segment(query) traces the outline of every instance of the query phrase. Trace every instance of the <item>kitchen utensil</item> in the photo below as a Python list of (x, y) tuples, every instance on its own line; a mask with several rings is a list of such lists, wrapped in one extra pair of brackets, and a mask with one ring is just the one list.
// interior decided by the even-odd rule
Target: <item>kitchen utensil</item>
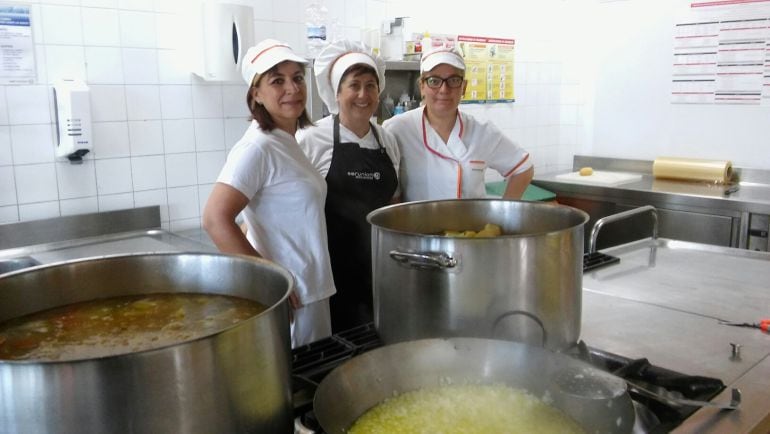
[(264, 312), (213, 335), (157, 349), (109, 357), (62, 362), (0, 361), (0, 433), (188, 433), (291, 432), (293, 424), (290, 378), (289, 297), (294, 284), (291, 274), (277, 265), (254, 257), (198, 253), (146, 253), (133, 255), (107, 256), (70, 261), (9, 273), (0, 277), (0, 321), (63, 305), (105, 297), (162, 292), (214, 293), (249, 298), (270, 307)]
[(668, 405), (677, 406), (683, 406), (714, 407), (722, 409), (734, 410), (738, 408), (741, 402), (741, 393), (739, 389), (735, 388), (731, 388), (731, 399), (729, 403), (724, 403), (694, 400), (685, 398), (680, 392), (670, 391), (662, 387), (648, 384), (645, 385), (625, 379), (630, 389), (642, 395)]
[(633, 427), (635, 418), (632, 402), (623, 380), (581, 361), (561, 354), (515, 342), (473, 338), (453, 338), (449, 339), (429, 339), (404, 342), (375, 349), (353, 358), (339, 366), (323, 379), (318, 388), (314, 400), (314, 412), (325, 432), (334, 433), (344, 432), (366, 411), (386, 399), (398, 394), (422, 388), (454, 384), (502, 384), (523, 389), (567, 414), (588, 433), (629, 433)]
[(614, 186), (638, 181), (642, 179), (642, 175), (640, 174), (625, 172), (602, 171), (596, 170), (591, 175), (585, 176), (582, 175), (578, 172), (571, 172), (569, 173), (556, 175), (555, 178), (560, 181), (583, 184), (603, 186)]
[[(381, 338), (386, 344), (415, 339), (458, 336), (502, 339), (523, 342), (558, 350), (575, 346), (580, 334), (583, 252), (583, 226), (589, 217), (584, 211), (561, 205), (534, 202), (482, 199), (465, 199), (401, 203), (373, 211), (367, 217), (372, 226), (374, 321)], [(503, 236), (484, 238), (457, 238), (442, 235), (445, 230), (478, 230), (489, 222), (502, 227)]]
[(755, 328), (759, 329), (766, 333), (770, 333), (770, 318), (768, 319), (761, 319), (758, 323), (738, 322), (732, 322), (721, 320), (718, 322), (723, 325), (740, 327)]

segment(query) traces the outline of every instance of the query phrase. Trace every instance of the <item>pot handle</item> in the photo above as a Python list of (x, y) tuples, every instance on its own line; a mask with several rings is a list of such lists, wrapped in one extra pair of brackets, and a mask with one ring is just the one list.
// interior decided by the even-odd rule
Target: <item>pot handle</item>
[(407, 266), (415, 268), (454, 268), (457, 264), (457, 260), (446, 253), (442, 252), (423, 252), (415, 253), (403, 252), (395, 250), (391, 250), (389, 254), (392, 259)]
[(512, 316), (519, 315), (526, 317), (534, 321), (542, 330), (542, 347), (545, 348), (547, 343), (547, 333), (544, 324), (537, 315), (531, 313), (526, 311), (520, 310), (511, 310), (503, 313), (497, 317), (493, 324), (492, 329), (492, 335), (497, 337), (497, 329), (500, 325), (503, 320), (507, 318)]

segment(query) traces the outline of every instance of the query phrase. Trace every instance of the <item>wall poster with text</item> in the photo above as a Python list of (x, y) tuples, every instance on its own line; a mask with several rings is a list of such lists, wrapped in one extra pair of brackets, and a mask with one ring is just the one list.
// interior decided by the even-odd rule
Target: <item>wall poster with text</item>
[(511, 102), (515, 101), (513, 73), (514, 69), (514, 52), (515, 40), (487, 37), (457, 35), (458, 50), (463, 54), (466, 66), (466, 78), (468, 83), (462, 103), (482, 103)]
[(25, 4), (0, 3), (0, 60), (0, 84), (31, 84), (35, 82), (36, 76), (33, 39), (30, 16), (30, 6)]

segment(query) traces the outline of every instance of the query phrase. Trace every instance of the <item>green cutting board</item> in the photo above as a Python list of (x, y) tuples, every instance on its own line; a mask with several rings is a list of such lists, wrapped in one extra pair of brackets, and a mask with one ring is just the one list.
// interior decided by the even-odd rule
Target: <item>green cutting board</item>
[[(555, 193), (532, 184), (529, 184), (522, 197), (522, 200), (533, 201), (545, 201), (554, 200), (556, 197)], [(488, 196), (501, 197), (505, 190), (507, 183), (506, 181), (494, 182), (486, 183), (486, 192)]]

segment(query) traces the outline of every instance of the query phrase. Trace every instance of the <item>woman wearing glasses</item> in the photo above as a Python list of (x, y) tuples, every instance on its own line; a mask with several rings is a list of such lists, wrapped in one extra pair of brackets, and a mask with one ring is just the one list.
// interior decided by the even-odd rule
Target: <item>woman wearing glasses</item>
[[(250, 126), (230, 152), (203, 210), (203, 226), (220, 251), (265, 257), (287, 268), (295, 277), (295, 291), (289, 296), (294, 311), (291, 333), (292, 346), (296, 347), (331, 335), (329, 299), (335, 292), (328, 252), (324, 207), (326, 192), (326, 183), (303, 153), (295, 139), (296, 130), (312, 124), (305, 110), (307, 95), (305, 80), (305, 59), (296, 55), (288, 45), (268, 38), (248, 50), (243, 60), (242, 75), (249, 86), (246, 100), (252, 119)], [(234, 221), (239, 213), (243, 215), (248, 231), (245, 235)]]
[(493, 123), (478, 120), (458, 109), (467, 84), (464, 78), (465, 68), (464, 60), (457, 50), (441, 47), (424, 54), (421, 61), (419, 86), (423, 101), (423, 106), (385, 121), (384, 128), (395, 135), (401, 150), (402, 158), (400, 174), (402, 199), (408, 201), (459, 198), (481, 198), (486, 196), (485, 181), (485, 172), (488, 167), (495, 170), (509, 181), (502, 198), (519, 199), (532, 179), (533, 169), (528, 153), (507, 137)]
[(319, 93), (332, 115), (318, 121), (317, 126), (301, 131), (298, 135), (300, 145), (326, 181), (328, 191), (325, 209), (332, 269), (337, 292), (330, 300), (332, 331), (336, 333), (373, 320), (373, 299), (371, 285), (371, 228), (365, 217), (373, 210), (392, 203), (397, 194), (399, 153), (395, 138), (370, 120), (378, 107), (380, 93), (385, 85), (385, 62), (362, 43), (345, 40), (340, 40), (326, 46), (315, 61), (314, 70)]

